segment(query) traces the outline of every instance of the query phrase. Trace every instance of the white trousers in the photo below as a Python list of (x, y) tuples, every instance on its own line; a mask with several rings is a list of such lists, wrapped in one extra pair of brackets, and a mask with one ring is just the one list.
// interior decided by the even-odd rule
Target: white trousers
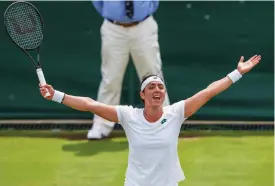
[[(163, 78), (162, 67), (158, 39), (158, 27), (157, 23), (152, 16), (135, 26), (127, 28), (113, 24), (107, 20), (104, 21), (101, 27), (101, 38), (102, 42), (101, 55), (102, 60), (101, 69), (102, 79), (98, 90), (97, 101), (111, 105), (119, 105), (120, 102), (123, 80), (128, 63), (130, 54), (133, 60), (133, 62), (140, 80), (142, 76), (148, 73), (157, 74)], [(109, 135), (115, 123), (107, 121), (99, 116), (95, 115), (93, 125), (93, 130), (99, 130), (102, 134)], [(164, 101), (164, 105), (170, 105), (168, 95), (167, 95)]]

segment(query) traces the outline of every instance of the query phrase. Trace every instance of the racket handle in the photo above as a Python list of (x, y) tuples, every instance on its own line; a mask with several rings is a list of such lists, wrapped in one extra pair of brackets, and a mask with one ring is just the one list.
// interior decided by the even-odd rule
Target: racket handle
[[(43, 86), (44, 85), (46, 85), (46, 81), (42, 70), (43, 69), (40, 68), (36, 69), (36, 70), (40, 84)], [(48, 91), (45, 96), (45, 97), (49, 97), (50, 95), (50, 94)]]

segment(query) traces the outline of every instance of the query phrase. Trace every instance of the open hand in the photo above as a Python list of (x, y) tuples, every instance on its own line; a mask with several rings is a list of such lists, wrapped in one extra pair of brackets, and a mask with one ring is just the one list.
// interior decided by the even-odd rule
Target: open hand
[(244, 59), (243, 55), (242, 57), (241, 57), (237, 67), (238, 71), (242, 74), (244, 74), (248, 72), (255, 66), (260, 62), (261, 58), (261, 56), (259, 55), (254, 55), (254, 56), (249, 59), (249, 60), (245, 62), (243, 61)]

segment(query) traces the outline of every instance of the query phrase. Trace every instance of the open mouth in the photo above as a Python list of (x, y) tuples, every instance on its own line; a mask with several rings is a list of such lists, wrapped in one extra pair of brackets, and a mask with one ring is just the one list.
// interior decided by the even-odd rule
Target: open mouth
[(153, 95), (153, 100), (160, 100), (160, 96), (156, 95), (154, 97)]

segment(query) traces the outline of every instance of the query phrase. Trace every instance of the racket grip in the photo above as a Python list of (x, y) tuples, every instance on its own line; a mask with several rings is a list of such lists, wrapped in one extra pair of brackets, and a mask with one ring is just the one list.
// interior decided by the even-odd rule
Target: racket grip
[[(44, 85), (46, 85), (46, 81), (42, 70), (43, 69), (40, 68), (36, 69), (36, 70), (40, 84), (43, 86)], [(49, 97), (50, 95), (50, 94), (48, 91), (45, 96), (45, 97)]]

